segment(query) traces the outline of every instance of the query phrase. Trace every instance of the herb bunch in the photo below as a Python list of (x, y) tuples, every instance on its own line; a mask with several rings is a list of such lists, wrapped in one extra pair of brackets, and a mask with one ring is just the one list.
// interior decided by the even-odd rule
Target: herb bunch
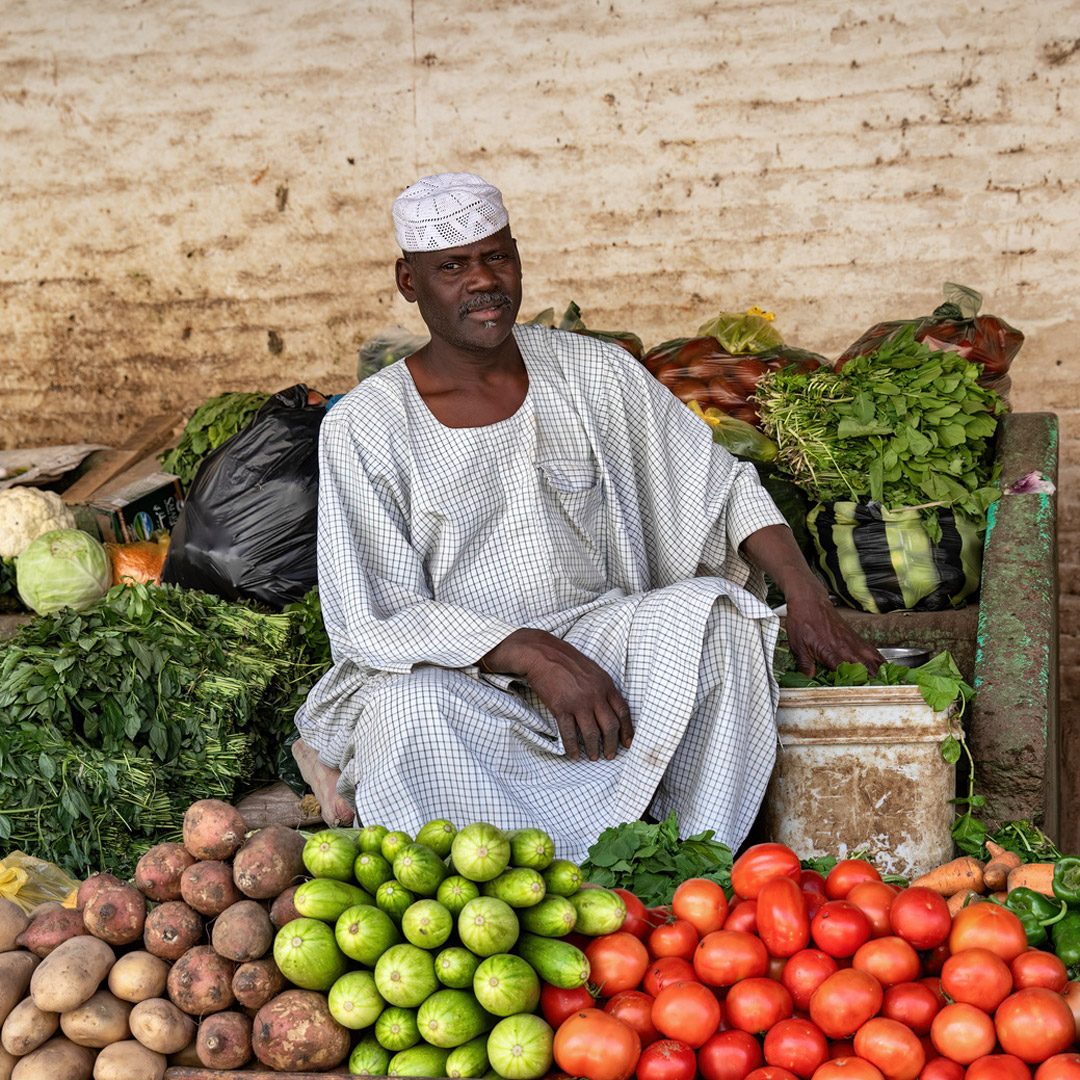
[(165, 470), (179, 477), (182, 487), (186, 490), (190, 485), (203, 459), (211, 452), (248, 425), (253, 416), (268, 398), (269, 394), (253, 392), (227, 392), (210, 398), (197, 408), (188, 421), (177, 446), (159, 455), (159, 462)]
[(258, 707), (291, 665), (292, 616), (265, 612), (173, 586), (115, 586), (99, 604), (80, 614), (69, 608), (31, 621), (0, 648), (0, 846), (27, 849), (79, 875), (99, 868), (127, 874), (146, 847), (178, 835), (185, 807), (200, 797), (231, 799), (262, 762), (272, 762), (286, 717), (276, 713), (272, 724)]
[(643, 821), (627, 822), (604, 830), (591, 847), (581, 870), (587, 881), (609, 888), (625, 888), (633, 893), (648, 907), (670, 903), (675, 887), (688, 878), (703, 877), (716, 881), (730, 891), (731, 849), (713, 838), (715, 833), (710, 829), (680, 841), (676, 815), (673, 811), (662, 823), (654, 824)]
[(906, 326), (870, 354), (849, 360), (841, 370), (798, 371), (789, 369), (765, 375), (758, 384), (755, 399), (764, 430), (778, 445), (777, 462), (816, 502), (872, 499), (891, 509), (910, 507), (924, 510), (933, 537), (937, 508), (947, 507), (981, 522), (989, 505), (1000, 496), (991, 459), (991, 441), (1004, 405), (998, 393), (978, 385), (979, 368), (954, 352), (933, 351), (915, 339), (915, 326)]

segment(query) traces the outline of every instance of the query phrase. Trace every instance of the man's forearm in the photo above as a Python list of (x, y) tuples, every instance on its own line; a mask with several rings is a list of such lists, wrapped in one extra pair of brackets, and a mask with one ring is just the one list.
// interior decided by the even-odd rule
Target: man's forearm
[(789, 528), (785, 525), (770, 525), (751, 533), (742, 543), (740, 551), (746, 558), (770, 577), (789, 601), (794, 597), (827, 597), (827, 590), (810, 569)]

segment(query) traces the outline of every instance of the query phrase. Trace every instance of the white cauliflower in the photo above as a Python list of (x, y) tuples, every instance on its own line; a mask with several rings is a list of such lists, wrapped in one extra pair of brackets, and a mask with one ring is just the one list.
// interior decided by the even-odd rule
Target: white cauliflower
[(28, 545), (41, 534), (55, 529), (74, 528), (76, 523), (72, 513), (56, 493), (26, 486), (16, 486), (0, 491), (0, 558), (14, 558), (21, 554)]

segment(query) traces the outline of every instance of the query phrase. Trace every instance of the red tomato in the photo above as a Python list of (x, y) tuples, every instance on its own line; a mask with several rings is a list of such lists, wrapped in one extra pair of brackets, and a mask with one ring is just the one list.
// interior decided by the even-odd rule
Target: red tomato
[(812, 1080), (885, 1080), (884, 1075), (876, 1066), (860, 1058), (851, 1056), (832, 1058), (813, 1073)]
[(948, 944), (943, 944), (923, 953), (923, 971), (928, 976), (938, 976), (944, 963), (950, 954)]
[(1062, 992), (1063, 999), (1070, 1008), (1073, 1013), (1077, 1034), (1077, 1040), (1080, 1041), (1080, 982), (1069, 981)]
[(977, 1059), (969, 1065), (964, 1075), (966, 1080), (1031, 1080), (1031, 1072), (1027, 1065), (1013, 1054), (992, 1054)]
[(938, 1057), (928, 1061), (920, 1076), (920, 1080), (963, 1080), (965, 1072), (964, 1066), (945, 1057)]
[(925, 1063), (925, 1053), (918, 1036), (902, 1023), (883, 1017), (874, 1017), (861, 1026), (854, 1036), (854, 1045), (857, 1056), (871, 1062), (890, 1080), (916, 1080)]
[(785, 1068), (767, 1065), (755, 1069), (746, 1075), (745, 1080), (799, 1080), (796, 1074)]
[(703, 937), (694, 954), (692, 965), (698, 979), (710, 986), (729, 986), (743, 978), (766, 975), (768, 969), (768, 955), (765, 945), (755, 936), (738, 931), (722, 930), (710, 933)]
[(642, 980), (642, 990), (654, 997), (663, 987), (679, 981), (690, 981), (696, 979), (695, 966), (689, 962), (677, 957), (664, 957), (650, 964)]
[(736, 982), (728, 991), (724, 999), (724, 1010), (728, 1026), (752, 1034), (763, 1033), (780, 1021), (791, 1016), (793, 1011), (793, 1002), (791, 994), (781, 983), (770, 978), (752, 977)]
[(652, 907), (646, 909), (646, 918), (651, 928), (658, 926), (668, 921), (672, 918), (672, 913), (669, 905), (660, 905)]
[(790, 848), (778, 843), (767, 842), (751, 846), (734, 861), (731, 874), (732, 886), (736, 894), (745, 899), (756, 899), (763, 884), (771, 878), (781, 876), (790, 878), (798, 883), (801, 875), (800, 859)]
[(699, 935), (693, 924), (686, 920), (677, 918), (673, 921), (662, 925), (650, 931), (647, 939), (649, 951), (655, 959), (667, 956), (678, 956), (690, 962), (699, 940)]
[(756, 933), (757, 927), (757, 900), (740, 900), (731, 907), (723, 929), (736, 930), (752, 934)]
[(1034, 1080), (1080, 1080), (1080, 1054), (1074, 1053), (1066, 1053), (1053, 1056), (1040, 1064), (1034, 1074)]
[(880, 881), (864, 881), (856, 884), (847, 895), (846, 900), (862, 910), (871, 924), (871, 936), (876, 938), (893, 934), (889, 915), (891, 906), (896, 894), (894, 887)]
[(805, 1019), (792, 1018), (782, 1020), (766, 1033), (763, 1045), (764, 1058), (767, 1064), (788, 1069), (799, 1078), (810, 1078), (818, 1067), (828, 1060), (828, 1045), (825, 1035), (817, 1025)]
[(671, 905), (674, 915), (691, 923), (701, 936), (722, 928), (728, 912), (729, 904), (723, 889), (718, 883), (704, 878), (692, 878), (684, 881), (675, 889)]
[(693, 1080), (697, 1072), (697, 1064), (694, 1052), (689, 1046), (677, 1040), (665, 1039), (653, 1043), (643, 1050), (636, 1067), (637, 1080)]
[(852, 966), (873, 975), (885, 988), (904, 982), (914, 981), (921, 975), (921, 963), (918, 955), (912, 947), (900, 937), (890, 935), (866, 942), (857, 950), (852, 959)]
[(851, 1058), (855, 1056), (853, 1040), (847, 1039), (842, 1040), (829, 1040), (829, 1049), (830, 1059), (843, 1058)]
[(1038, 949), (1033, 948), (1014, 958), (1010, 965), (1014, 987), (1019, 990), (1031, 986), (1040, 986), (1060, 993), (1064, 991), (1068, 983), (1067, 971), (1063, 962), (1054, 954)]
[(567, 1017), (578, 1011), (595, 1007), (595, 999), (586, 987), (567, 989), (558, 988), (546, 983), (541, 983), (540, 1008), (544, 1018), (553, 1028), (557, 1028)]
[(696, 1049), (718, 1030), (721, 1018), (721, 1006), (715, 995), (705, 986), (697, 982), (682, 982), (664, 987), (656, 996), (652, 1008), (652, 1020), (658, 1031), (672, 1039), (677, 1039)]
[(850, 1037), (868, 1020), (877, 1014), (883, 1001), (883, 989), (876, 979), (865, 972), (852, 968), (840, 970), (829, 976), (811, 995), (809, 1006), (810, 1017), (830, 1039), (839, 1039)]
[(831, 900), (845, 899), (853, 887), (860, 882), (874, 881), (881, 882), (880, 872), (868, 861), (857, 859), (844, 859), (838, 861), (826, 877), (825, 887), (827, 896)]
[(943, 966), (940, 978), (942, 991), (954, 1000), (974, 1005), (991, 1014), (1013, 990), (1013, 979), (1009, 966), (997, 955), (984, 948), (968, 948), (950, 956)]
[(640, 985), (650, 960), (646, 946), (635, 936), (627, 932), (620, 931), (595, 938), (584, 950), (590, 965), (590, 982), (599, 989), (599, 996), (609, 997), (618, 992), (635, 988)]
[(871, 926), (865, 914), (853, 904), (843, 900), (825, 902), (811, 920), (811, 937), (818, 948), (834, 957), (850, 957), (870, 938)]
[(759, 1041), (742, 1030), (725, 1030), (712, 1035), (697, 1051), (698, 1066), (704, 1080), (743, 1080), (749, 1072), (761, 1066), (764, 1061)]
[(966, 948), (981, 947), (995, 953), (1008, 964), (1017, 956), (1028, 949), (1025, 931), (1019, 918), (1010, 910), (998, 904), (987, 902), (978, 902), (961, 909), (954, 918), (949, 936), (949, 950), (954, 954)]
[(910, 887), (901, 891), (894, 897), (888, 912), (893, 933), (907, 941), (914, 948), (921, 951), (935, 948), (947, 940), (953, 922), (945, 899), (931, 890), (923, 887)]
[(801, 869), (799, 877), (799, 881), (800, 887), (804, 893), (815, 893), (827, 899), (827, 895), (825, 889), (825, 877), (817, 871), (809, 869)]
[(649, 994), (636, 990), (627, 990), (616, 994), (604, 1005), (603, 1011), (619, 1019), (633, 1028), (638, 1034), (642, 1048), (659, 1039), (660, 1035), (651, 1019), (651, 1011), (654, 998)]
[(963, 1003), (951, 1003), (942, 1008), (934, 1018), (931, 1027), (931, 1038), (934, 1048), (945, 1057), (964, 1065), (992, 1052), (996, 1044), (996, 1036), (993, 1022), (987, 1014), (974, 1006)]
[(886, 989), (881, 1010), (881, 1016), (906, 1024), (916, 1035), (923, 1036), (929, 1034), (933, 1018), (945, 1003), (932, 988), (920, 982), (904, 982)]
[(636, 937), (643, 939), (652, 928), (648, 920), (647, 910), (639, 898), (627, 889), (617, 888), (612, 890), (622, 898), (626, 907), (626, 917), (621, 928), (625, 932), (631, 933)]
[(808, 1009), (810, 996), (824, 980), (838, 969), (836, 961), (821, 950), (806, 949), (798, 952), (788, 959), (781, 976), (781, 982), (791, 994), (795, 1008), (804, 1012)]
[(1061, 995), (1042, 987), (1030, 987), (1016, 992), (1005, 999), (994, 1013), (994, 1024), (1001, 1047), (1005, 1053), (1012, 1054), (1031, 1064), (1037, 1064), (1052, 1056), (1069, 1050), (1075, 1041), (1075, 1022), (1070, 1008)]
[(777, 877), (763, 883), (757, 898), (757, 932), (770, 954), (775, 957), (788, 957), (808, 946), (810, 928), (803, 891), (795, 881), (787, 877)]
[(555, 1032), (553, 1048), (554, 1059), (559, 1068), (574, 1077), (582, 1077), (588, 1080), (627, 1080), (633, 1072), (640, 1056), (640, 1043), (637, 1033), (630, 1026), (598, 1009), (583, 1009), (568, 1017)]

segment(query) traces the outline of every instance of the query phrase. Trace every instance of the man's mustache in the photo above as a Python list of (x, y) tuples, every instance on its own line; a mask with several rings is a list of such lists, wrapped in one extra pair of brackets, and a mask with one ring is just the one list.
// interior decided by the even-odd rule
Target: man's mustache
[(489, 293), (481, 294), (467, 302), (463, 303), (459, 306), (459, 319), (465, 319), (470, 312), (481, 310), (509, 306), (511, 302), (507, 294), (499, 292), (491, 292)]

